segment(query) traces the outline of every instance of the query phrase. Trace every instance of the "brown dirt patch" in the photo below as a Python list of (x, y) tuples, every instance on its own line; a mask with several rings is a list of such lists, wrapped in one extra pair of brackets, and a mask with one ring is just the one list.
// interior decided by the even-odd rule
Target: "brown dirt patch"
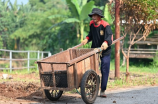
[(7, 75), (12, 77), (10, 80), (9, 77), (6, 79), (2, 79), (1, 77), (3, 73), (0, 73), (0, 99), (10, 100), (21, 99), (30, 99), (34, 96), (40, 96), (41, 98), (42, 94), (42, 90), (40, 88), (40, 82), (38, 73), (33, 73), (35, 72), (28, 74), (9, 74)]
[(12, 99), (21, 98), (21, 97), (25, 98), (29, 98), (33, 96), (40, 96), (42, 95), (42, 91), (41, 91), (38, 83), (1, 83), (0, 86), (0, 96), (2, 96)]

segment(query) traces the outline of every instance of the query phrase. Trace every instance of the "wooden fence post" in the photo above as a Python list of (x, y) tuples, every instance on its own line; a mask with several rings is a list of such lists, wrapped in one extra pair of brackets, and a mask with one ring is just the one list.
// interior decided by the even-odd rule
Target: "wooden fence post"
[(12, 51), (10, 51), (10, 72), (12, 72)]
[[(38, 54), (37, 59), (38, 61), (40, 58), (40, 51), (38, 49), (38, 53), (37, 56)], [(37, 71), (38, 69), (38, 63), (37, 65)]]
[[(30, 68), (35, 68), (36, 66), (37, 65), (31, 66), (30, 67), (30, 63), (31, 61), (29, 60), (35, 60), (36, 61), (44, 58), (45, 56), (44, 55), (45, 53), (48, 54), (48, 57), (51, 56), (51, 53), (47, 51), (38, 51), (40, 50), (36, 51), (26, 51), (14, 50), (10, 50), (0, 49), (0, 51), (8, 52), (10, 54), (6, 54), (8, 55), (7, 58), (4, 58), (0, 56), (0, 61), (3, 60), (1, 61), (6, 61), (10, 64), (9, 65), (8, 67), (0, 67), (0, 70), (4, 70), (5, 69), (11, 72), (15, 69), (28, 69), (26, 70), (30, 71)], [(20, 67), (13, 67), (12, 64), (13, 66), (13, 61), (24, 61), (28, 64), (27, 65)], [(14, 60), (14, 56), (13, 52), (16, 53), (25, 53), (28, 55), (25, 55), (25, 58), (20, 58), (20, 55), (19, 58), (15, 58)], [(32, 58), (31, 55), (32, 52), (38, 53), (36, 54), (37, 56)], [(37, 71), (38, 69), (38, 64), (37, 66)]]
[(43, 59), (43, 52), (42, 50), (42, 54), (41, 58)]
[(29, 68), (30, 58), (30, 52), (28, 50), (28, 65), (27, 63), (28, 70), (29, 72)]

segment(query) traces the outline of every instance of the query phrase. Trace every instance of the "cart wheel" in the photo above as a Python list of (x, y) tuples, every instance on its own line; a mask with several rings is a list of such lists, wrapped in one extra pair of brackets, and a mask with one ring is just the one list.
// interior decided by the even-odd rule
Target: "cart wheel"
[(58, 100), (62, 95), (63, 91), (59, 90), (45, 90), (44, 89), (45, 93), (46, 96), (49, 100), (54, 101)]
[(94, 103), (95, 100), (98, 94), (99, 86), (99, 81), (98, 76), (95, 71), (91, 70), (87, 70), (89, 71), (86, 71), (82, 78), (81, 83), (81, 95), (83, 100), (86, 104), (90, 104)]
[(100, 76), (98, 75), (99, 85), (100, 83)]

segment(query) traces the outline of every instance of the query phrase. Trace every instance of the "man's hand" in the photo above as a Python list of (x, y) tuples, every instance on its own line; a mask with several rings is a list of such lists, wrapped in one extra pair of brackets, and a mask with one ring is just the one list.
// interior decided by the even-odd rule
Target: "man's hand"
[(101, 46), (102, 51), (103, 50), (105, 50), (109, 47), (108, 46), (107, 42), (103, 42)]
[(88, 41), (87, 37), (86, 39), (85, 39), (80, 43), (84, 45), (88, 42)]

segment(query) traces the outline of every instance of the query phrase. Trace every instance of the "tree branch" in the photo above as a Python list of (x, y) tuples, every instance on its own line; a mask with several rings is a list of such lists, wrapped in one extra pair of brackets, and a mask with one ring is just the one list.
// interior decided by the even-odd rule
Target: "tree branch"
[(136, 32), (138, 33), (135, 33), (133, 38), (132, 41), (131, 45), (135, 44), (134, 40), (135, 40), (137, 34), (138, 36), (139, 31), (140, 33), (141, 28), (138, 28), (140, 29)]
[[(123, 54), (126, 59), (127, 57), (127, 56), (123, 50), (124, 40), (126, 38), (124, 38), (121, 44), (121, 48), (122, 54)], [(122, 34), (125, 34), (122, 36), (126, 37), (127, 33), (128, 32)]]

